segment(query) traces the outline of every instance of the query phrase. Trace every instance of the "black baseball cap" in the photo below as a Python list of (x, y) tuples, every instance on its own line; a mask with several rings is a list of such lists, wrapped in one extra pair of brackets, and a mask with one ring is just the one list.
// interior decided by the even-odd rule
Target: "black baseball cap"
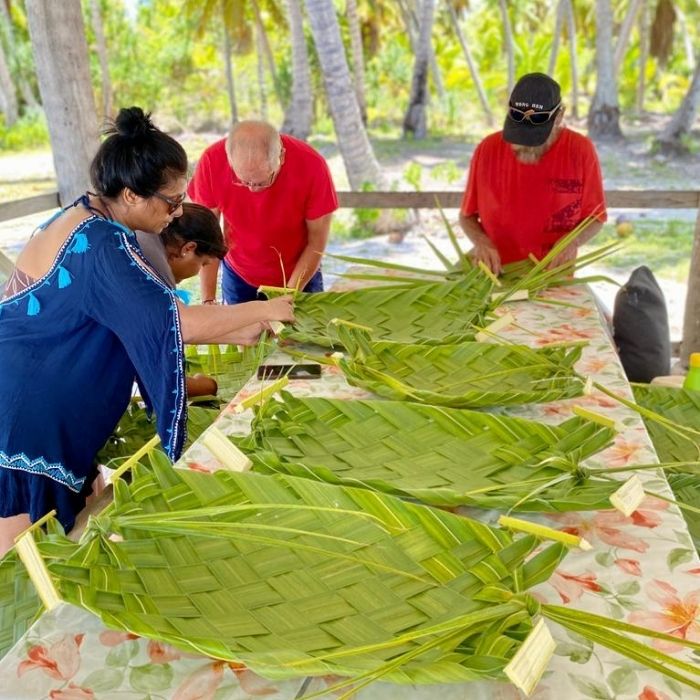
[(559, 84), (545, 73), (530, 73), (521, 77), (516, 84), (509, 99), (509, 111), (506, 117), (502, 134), (505, 141), (513, 144), (527, 146), (540, 146), (547, 140), (553, 128), (556, 114), (552, 114), (548, 120), (540, 124), (534, 123), (527, 119), (516, 121), (511, 115), (511, 108), (525, 112), (531, 110), (535, 112), (548, 112), (559, 106), (561, 102), (561, 92)]

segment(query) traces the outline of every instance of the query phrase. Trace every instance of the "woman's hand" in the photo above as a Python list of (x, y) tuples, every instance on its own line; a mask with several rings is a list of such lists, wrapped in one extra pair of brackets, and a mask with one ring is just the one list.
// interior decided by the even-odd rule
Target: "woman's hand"
[(266, 311), (268, 321), (294, 322), (293, 299), (292, 295), (286, 295), (277, 297), (264, 302), (267, 306)]

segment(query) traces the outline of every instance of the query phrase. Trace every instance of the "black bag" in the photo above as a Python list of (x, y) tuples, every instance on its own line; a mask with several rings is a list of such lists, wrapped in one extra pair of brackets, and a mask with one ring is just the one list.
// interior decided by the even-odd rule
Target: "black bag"
[(624, 370), (629, 381), (638, 382), (648, 382), (655, 377), (670, 374), (671, 348), (668, 317), (664, 296), (652, 272), (644, 265), (633, 271), (628, 281), (617, 293), (615, 300), (613, 319), (614, 338)]

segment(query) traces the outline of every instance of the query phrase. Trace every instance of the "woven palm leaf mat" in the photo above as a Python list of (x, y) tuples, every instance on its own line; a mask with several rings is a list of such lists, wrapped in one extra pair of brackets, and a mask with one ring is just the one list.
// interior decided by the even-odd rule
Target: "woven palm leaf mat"
[(252, 457), (256, 470), (283, 472), (330, 482), (357, 485), (410, 497), (435, 505), (473, 505), (490, 508), (541, 511), (591, 510), (611, 507), (607, 499), (620, 483), (590, 478), (580, 462), (611, 443), (615, 431), (577, 416), (555, 427), (519, 418), (402, 402), (297, 398), (283, 391), (280, 401), (270, 400), (257, 410), (250, 435), (237, 442)]
[(233, 345), (226, 345), (223, 350), (218, 345), (200, 346), (188, 346), (186, 351), (187, 374), (203, 373), (214, 378), (218, 385), (217, 398), (226, 403), (230, 402), (254, 373), (259, 365), (274, 348), (274, 344), (263, 342), (256, 346), (239, 349)]
[(475, 269), (463, 280), (457, 282), (425, 284), (418, 286), (389, 286), (373, 287), (345, 292), (326, 292), (310, 294), (299, 293), (295, 300), (295, 324), (282, 332), (282, 337), (329, 347), (339, 344), (338, 334), (332, 320), (339, 319), (368, 327), (373, 338), (418, 343), (458, 342), (473, 339), (475, 331), (472, 324), (482, 326), (487, 323), (486, 314), (493, 282), (479, 270)]
[(583, 344), (570, 344), (533, 349), (523, 345), (471, 342), (430, 346), (369, 340), (365, 333), (339, 327), (340, 338), (348, 352), (348, 358), (339, 359), (338, 364), (350, 384), (365, 388), (382, 397), (456, 407), (478, 407), (547, 402), (582, 395), (585, 382), (574, 372), (574, 365), (581, 355)]
[[(632, 384), (636, 402), (644, 408), (648, 409), (681, 426), (689, 427), (700, 431), (700, 393), (676, 388), (641, 384)], [(656, 421), (643, 416), (644, 421), (660, 461), (700, 461), (700, 438), (695, 440), (685, 435), (681, 435)], [(700, 509), (700, 478), (690, 474), (676, 474), (667, 472), (668, 481), (678, 501)], [(684, 509), (682, 513), (688, 525), (689, 530), (697, 551), (700, 552), (700, 515)]]
[(94, 520), (79, 549), (63, 563), (49, 564), (65, 599), (95, 612), (108, 625), (223, 659), (242, 662), (270, 679), (334, 673), (355, 676), (383, 667), (384, 679), (412, 683), (450, 682), (498, 677), (528, 632), (540, 605), (524, 592), (548, 578), (565, 553), (564, 544), (552, 544), (531, 556), (539, 541), (532, 535), (517, 537), (475, 521), (366, 490), (345, 488), (281, 475), (271, 476), (225, 472), (210, 474), (160, 468), (150, 472), (139, 466), (131, 487), (119, 481), (114, 507)]
[(43, 609), (34, 585), (30, 582), (28, 573), (13, 548), (0, 561), (0, 659), (21, 638)]

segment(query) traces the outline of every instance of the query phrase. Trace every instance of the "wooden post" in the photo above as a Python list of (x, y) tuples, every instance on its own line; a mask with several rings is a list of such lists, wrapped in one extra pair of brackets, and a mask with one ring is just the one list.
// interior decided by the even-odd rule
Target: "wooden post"
[(700, 195), (698, 195), (697, 207), (698, 207), (687, 287), (687, 293), (684, 314), (683, 336), (680, 351), (680, 358), (683, 366), (687, 366), (688, 358), (690, 353), (700, 351)]

